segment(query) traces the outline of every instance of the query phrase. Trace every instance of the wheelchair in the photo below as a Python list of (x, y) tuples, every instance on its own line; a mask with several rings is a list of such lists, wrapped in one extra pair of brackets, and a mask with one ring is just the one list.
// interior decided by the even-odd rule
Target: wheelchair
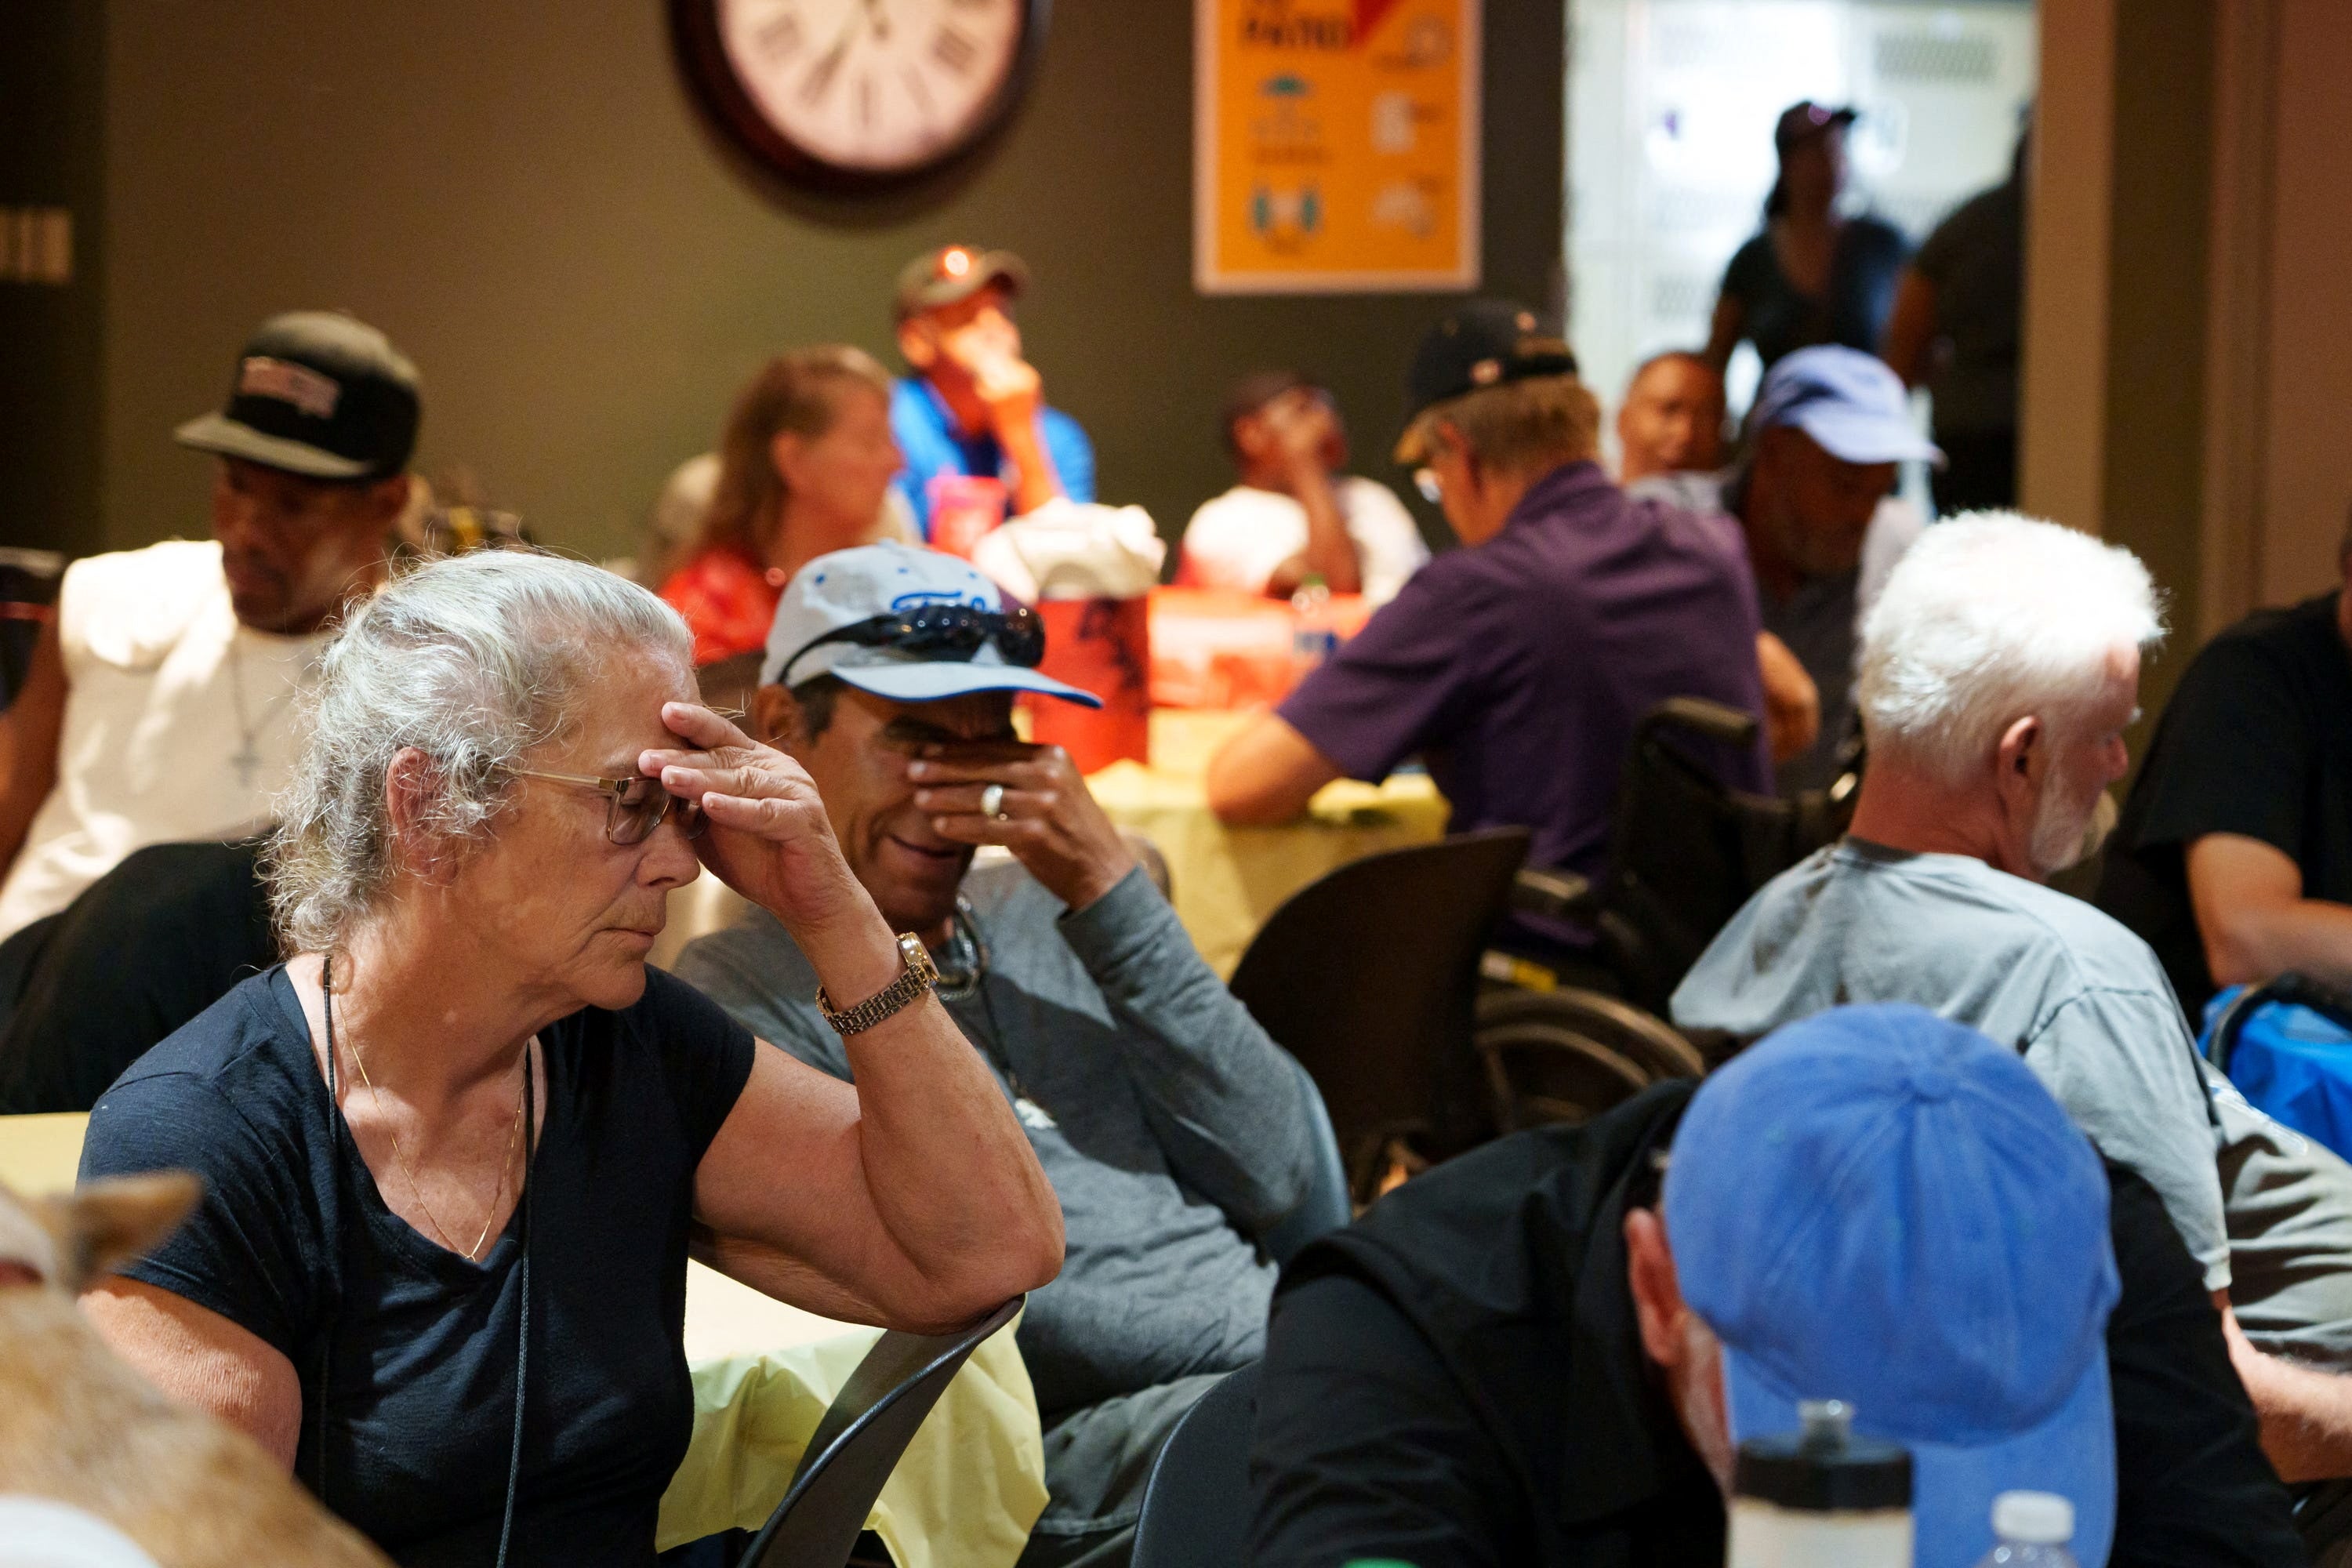
[(1858, 788), (1862, 762), (1858, 744), (1850, 746), (1830, 787), (1786, 800), (1727, 788), (1697, 759), (1703, 749), (1754, 745), (1759, 721), (1748, 713), (1704, 699), (1668, 700), (1643, 716), (1631, 743), (1612, 820), (1606, 869), (1597, 882), (1563, 871), (1523, 868), (1515, 881), (1510, 907), (1574, 927), (1591, 939), (1585, 952), (1558, 963), (1493, 947), (1482, 955), (1473, 1036), (1496, 1131), (1553, 1122), (1581, 1122), (1665, 1078), (1702, 1076), (1729, 1056), (1741, 1041), (1685, 1035), (1667, 1021), (1672, 993), (1714, 937), (1765, 882), (1845, 832)]

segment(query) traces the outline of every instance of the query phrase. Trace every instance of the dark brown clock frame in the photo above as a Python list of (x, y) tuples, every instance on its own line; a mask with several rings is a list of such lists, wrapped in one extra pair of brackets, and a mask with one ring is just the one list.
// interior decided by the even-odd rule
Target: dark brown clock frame
[(997, 139), (1032, 83), (1048, 27), (1052, 0), (1021, 0), (1021, 38), (1009, 71), (964, 139), (921, 163), (904, 170), (878, 171), (836, 164), (788, 140), (761, 114), (727, 58), (717, 14), (722, 0), (668, 0), (674, 56), (692, 99), (727, 141), (767, 172), (795, 186), (833, 195), (858, 195), (901, 189), (922, 183), (978, 155)]

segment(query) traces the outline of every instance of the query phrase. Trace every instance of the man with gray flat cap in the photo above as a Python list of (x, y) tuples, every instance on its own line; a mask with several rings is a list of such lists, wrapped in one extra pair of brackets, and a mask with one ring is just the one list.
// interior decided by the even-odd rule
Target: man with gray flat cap
[(262, 824), (297, 752), (293, 710), (337, 610), (383, 580), (395, 526), (408, 503), (420, 406), (416, 370), (379, 331), (344, 314), (307, 311), (275, 316), (257, 330), (239, 355), (225, 407), (180, 426), (176, 440), (218, 458), (211, 499), (212, 540), (174, 542), (80, 560), (66, 572), (54, 620), (43, 630), (24, 689), (0, 723), (0, 939), (57, 912), (131, 851), (152, 843), (240, 837)]
[(1094, 453), (1076, 421), (1045, 404), (1039, 374), (1024, 357), (1013, 304), (1029, 285), (1028, 268), (1010, 252), (949, 244), (912, 259), (899, 273), (894, 301), (898, 345), (911, 373), (893, 393), (890, 425), (907, 462), (896, 484), (929, 538), (935, 481), (966, 477), (1001, 482), (1011, 515), (1025, 514), (1057, 498), (1091, 502), (1095, 498)]
[(1859, 624), (1898, 560), (1926, 525), (1917, 510), (1894, 495), (1899, 464), (1909, 459), (1942, 463), (1944, 455), (1913, 424), (1902, 383), (1879, 359), (1846, 347), (1821, 345), (1790, 352), (1766, 374), (1748, 417), (1750, 446), (1745, 460), (1723, 475), (1666, 474), (1629, 486), (1627, 493), (1730, 514), (1741, 525), (1758, 586), (1764, 631), (1794, 655), (1819, 691), (1819, 730), (1811, 745), (1778, 763), (1775, 783), (1783, 794), (1823, 787), (1832, 780), (1854, 723), (1853, 666)]

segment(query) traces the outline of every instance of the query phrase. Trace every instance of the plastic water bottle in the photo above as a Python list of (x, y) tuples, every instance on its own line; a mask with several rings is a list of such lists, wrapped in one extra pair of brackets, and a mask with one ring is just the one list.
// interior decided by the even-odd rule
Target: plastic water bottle
[(1295, 618), (1292, 647), (1294, 685), (1328, 660), (1336, 650), (1339, 640), (1337, 624), (1330, 611), (1330, 594), (1325, 579), (1319, 575), (1308, 575), (1291, 597)]
[(1997, 1495), (1990, 1516), (1997, 1544), (1980, 1562), (1978, 1568), (2078, 1568), (2069, 1547), (2074, 1530), (2074, 1507), (2068, 1499), (2054, 1494), (2017, 1489)]

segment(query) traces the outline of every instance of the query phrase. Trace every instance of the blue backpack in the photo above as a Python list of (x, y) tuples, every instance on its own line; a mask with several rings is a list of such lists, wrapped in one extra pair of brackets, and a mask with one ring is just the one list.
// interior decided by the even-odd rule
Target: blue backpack
[(2209, 1003), (2199, 1048), (2252, 1105), (2278, 1121), (2342, 1155), (2352, 1156), (2352, 994), (2305, 976), (2289, 973), (2259, 986), (2226, 988)]

